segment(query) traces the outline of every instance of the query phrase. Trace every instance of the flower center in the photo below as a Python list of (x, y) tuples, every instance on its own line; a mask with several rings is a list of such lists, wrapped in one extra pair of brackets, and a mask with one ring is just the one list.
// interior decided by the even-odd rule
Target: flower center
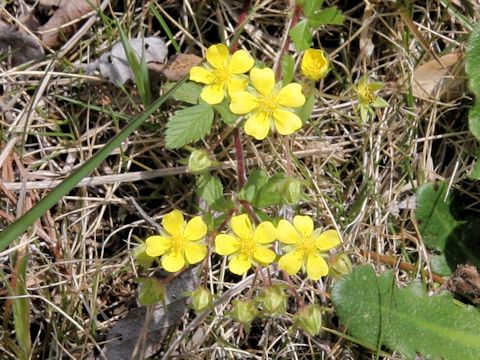
[(257, 245), (253, 239), (249, 238), (250, 239), (241, 238), (240, 241), (241, 243), (239, 251), (242, 254), (244, 254), (250, 257), (254, 255), (253, 254), (255, 251)]
[(272, 95), (268, 95), (259, 99), (259, 106), (258, 106), (261, 111), (266, 113), (270, 115), (278, 108), (278, 104), (276, 100), (276, 96)]
[(184, 249), (186, 241), (184, 237), (182, 236), (175, 236), (171, 238), (170, 251), (173, 252), (180, 252)]
[(213, 71), (213, 83), (217, 85), (224, 85), (228, 80), (230, 75), (228, 70), (226, 67), (222, 67), (224, 68), (217, 69)]
[(310, 237), (302, 237), (301, 241), (297, 245), (297, 251), (300, 251), (305, 256), (316, 252), (315, 245), (315, 240), (313, 237), (309, 236)]
[(366, 88), (362, 89), (361, 94), (364, 98), (367, 103), (371, 103), (374, 101), (375, 97), (374, 92), (370, 89), (368, 87), (364, 87)]

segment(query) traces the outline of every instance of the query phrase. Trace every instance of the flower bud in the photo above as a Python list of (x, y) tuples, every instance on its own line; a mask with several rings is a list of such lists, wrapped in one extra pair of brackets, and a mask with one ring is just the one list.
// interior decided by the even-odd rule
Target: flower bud
[(277, 285), (273, 285), (266, 288), (261, 295), (257, 299), (263, 306), (264, 310), (270, 315), (274, 316), (277, 315), (283, 315), (286, 311), (286, 307), (288, 298), (284, 291), (284, 286)]
[(332, 275), (338, 278), (340, 278), (351, 273), (352, 271), (352, 264), (348, 256), (344, 253), (340, 253), (330, 257), (328, 261), (330, 270)]
[(201, 173), (205, 171), (214, 164), (208, 153), (204, 150), (194, 150), (191, 154), (188, 161), (188, 168), (191, 173), (196, 174)]
[(141, 242), (143, 243), (137, 245), (134, 249), (133, 252), (133, 256), (135, 260), (136, 264), (145, 269), (146, 269), (150, 268), (154, 260), (154, 258), (146, 254), (146, 247), (145, 243)]
[(248, 300), (232, 300), (233, 308), (230, 314), (232, 318), (241, 323), (248, 331), (250, 327), (251, 322), (254, 320), (258, 313), (257, 309), (252, 300)]
[(326, 76), (329, 70), (329, 62), (323, 50), (319, 49), (307, 49), (304, 53), (301, 63), (301, 71), (303, 75), (312, 80), (316, 81)]
[(304, 194), (303, 191), (303, 185), (304, 185), (303, 181), (297, 178), (291, 177), (287, 177), (283, 182), (280, 189), (284, 202), (289, 205), (294, 205), (299, 203), (302, 199)]
[(294, 322), (295, 326), (303, 330), (310, 335), (314, 336), (319, 334), (321, 329), (321, 310), (319, 304), (309, 304), (301, 309), (295, 314), (294, 318)]
[(212, 306), (213, 300), (213, 296), (211, 292), (206, 288), (202, 286), (200, 286), (191, 293), (191, 300), (192, 298), (191, 307), (197, 312), (201, 312)]
[(136, 280), (141, 284), (138, 299), (141, 305), (151, 305), (164, 300), (165, 296), (165, 286), (161, 281), (154, 278), (140, 278)]

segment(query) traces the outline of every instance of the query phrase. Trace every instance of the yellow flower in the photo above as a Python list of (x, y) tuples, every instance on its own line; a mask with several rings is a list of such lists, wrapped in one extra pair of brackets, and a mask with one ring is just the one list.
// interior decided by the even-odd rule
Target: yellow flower
[(275, 85), (275, 79), (273, 70), (269, 68), (253, 68), (250, 72), (250, 78), (254, 88), (253, 93), (245, 91), (241, 91), (231, 94), (231, 99), (230, 110), (235, 114), (251, 114), (245, 124), (245, 132), (259, 140), (266, 138), (271, 127), (276, 129), (279, 134), (284, 135), (290, 134), (302, 127), (302, 120), (289, 108), (300, 107), (305, 103), (305, 98), (302, 92), (301, 85), (296, 83), (291, 83), (281, 88), (279, 84)]
[(384, 83), (376, 82), (369, 83), (367, 77), (362, 77), (356, 87), (356, 91), (358, 95), (359, 102), (358, 106), (362, 122), (367, 122), (369, 115), (374, 115), (373, 108), (383, 108), (388, 106), (388, 104), (385, 100), (380, 97), (376, 95), (376, 92), (384, 87)]
[(289, 222), (285, 220), (280, 220), (277, 229), (277, 237), (282, 243), (287, 244), (286, 248), (290, 251), (279, 259), (279, 267), (290, 275), (294, 275), (303, 267), (306, 271), (309, 278), (313, 280), (317, 280), (328, 274), (328, 266), (323, 257), (323, 253), (339, 245), (340, 239), (338, 232), (334, 230), (329, 230), (322, 233), (318, 230), (314, 230), (314, 225), (312, 219), (308, 216), (302, 216), (296, 215), (293, 220), (293, 225)]
[(329, 67), (329, 62), (323, 50), (319, 49), (307, 49), (304, 53), (301, 64), (301, 72), (307, 77), (315, 81), (316, 81), (324, 77), (328, 73)]
[(248, 82), (246, 76), (239, 76), (250, 70), (254, 64), (254, 60), (246, 50), (238, 50), (230, 56), (228, 48), (223, 44), (217, 44), (209, 47), (206, 52), (206, 57), (207, 63), (204, 67), (198, 66), (190, 68), (190, 80), (206, 84), (201, 93), (201, 98), (209, 104), (217, 104), (223, 101), (225, 94), (227, 88), (229, 96), (236, 91), (244, 90)]
[(169, 272), (176, 272), (180, 270), (187, 264), (194, 264), (203, 260), (207, 253), (207, 249), (205, 245), (198, 242), (205, 237), (207, 231), (207, 227), (199, 215), (186, 222), (182, 213), (178, 210), (175, 210), (165, 215), (162, 220), (163, 229), (169, 234), (151, 236), (146, 239), (146, 252), (148, 256), (155, 257), (161, 256), (161, 264), (164, 269)]
[(276, 230), (273, 224), (267, 221), (261, 223), (254, 229), (247, 215), (244, 214), (232, 217), (230, 224), (234, 234), (220, 234), (215, 237), (215, 251), (220, 255), (231, 255), (229, 263), (229, 268), (231, 272), (238, 275), (242, 275), (251, 268), (253, 262), (257, 263), (261, 265), (266, 265), (274, 261), (276, 254), (265, 245), (272, 243), (276, 238)]

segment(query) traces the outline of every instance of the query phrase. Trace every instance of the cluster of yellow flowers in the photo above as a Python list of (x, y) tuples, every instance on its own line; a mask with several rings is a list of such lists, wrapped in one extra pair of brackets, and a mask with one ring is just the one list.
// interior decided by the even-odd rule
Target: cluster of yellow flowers
[[(227, 95), (230, 100), (229, 108), (231, 112), (238, 115), (245, 115), (247, 119), (244, 126), (245, 132), (258, 140), (265, 139), (271, 129), (282, 135), (289, 135), (302, 127), (302, 122), (298, 115), (294, 113), (294, 108), (298, 108), (304, 105), (306, 99), (302, 92), (302, 86), (297, 83), (292, 83), (282, 86), (282, 82), (276, 82), (273, 70), (267, 67), (263, 68), (254, 67), (255, 61), (251, 55), (245, 50), (239, 50), (230, 55), (227, 47), (223, 44), (217, 44), (209, 47), (206, 52), (206, 65), (193, 67), (190, 71), (190, 80), (205, 84), (200, 96), (207, 104), (217, 104), (222, 102)], [(316, 49), (308, 49), (302, 58), (301, 71), (307, 77), (315, 81), (325, 76), (328, 71), (329, 63), (323, 51)], [(249, 78), (245, 75), (249, 71)]]
[[(311, 280), (317, 280), (328, 274), (328, 266), (325, 260), (326, 252), (340, 244), (340, 236), (336, 230), (328, 230), (324, 232), (314, 228), (313, 220), (308, 216), (295, 216), (292, 223), (286, 220), (280, 220), (276, 228), (270, 221), (261, 222), (258, 226), (254, 227), (246, 213), (237, 216), (233, 216), (230, 222), (232, 233), (218, 234), (215, 238), (215, 252), (220, 255), (229, 256), (229, 268), (232, 273), (241, 275), (248, 271), (254, 264), (263, 266), (273, 263), (277, 258), (277, 254), (272, 250), (274, 241), (279, 240), (282, 245), (283, 253), (278, 260), (278, 266), (290, 275), (294, 275), (303, 269)], [(161, 257), (160, 263), (164, 269), (170, 272), (175, 272), (181, 270), (188, 264), (195, 264), (203, 260), (207, 254), (207, 247), (203, 242), (207, 234), (207, 226), (198, 215), (187, 222), (180, 211), (174, 210), (163, 217), (162, 222), (165, 234), (152, 236), (146, 238), (146, 254), (152, 257)]]

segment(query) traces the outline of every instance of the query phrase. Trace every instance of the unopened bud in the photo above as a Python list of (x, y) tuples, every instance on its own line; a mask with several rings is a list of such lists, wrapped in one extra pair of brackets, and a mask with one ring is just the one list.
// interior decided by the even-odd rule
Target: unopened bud
[(208, 153), (204, 150), (194, 150), (191, 154), (188, 161), (188, 168), (190, 172), (196, 174), (204, 172), (210, 167), (214, 164)]
[(191, 297), (192, 301), (191, 306), (196, 312), (201, 312), (212, 306), (213, 300), (213, 296), (211, 292), (206, 288), (202, 286), (200, 286), (191, 293)]
[(235, 300), (232, 301), (233, 307), (231, 314), (232, 318), (239, 322), (248, 330), (249, 330), (251, 322), (254, 320), (258, 313), (257, 309), (252, 300)]
[(339, 278), (349, 274), (352, 272), (352, 264), (348, 256), (344, 253), (340, 253), (334, 255), (330, 257), (328, 261), (330, 270), (332, 275)]
[(165, 296), (165, 288), (162, 282), (154, 278), (139, 278), (138, 282), (142, 284), (139, 294), (139, 299), (140, 304), (145, 305), (151, 305), (163, 300), (164, 300)]
[(270, 315), (274, 316), (277, 315), (283, 315), (286, 311), (286, 307), (288, 298), (284, 291), (284, 287), (279, 285), (274, 285), (266, 288), (263, 292), (257, 299), (263, 306), (264, 310)]
[(289, 205), (293, 205), (298, 204), (302, 200), (303, 196), (303, 187), (304, 183), (299, 179), (292, 177), (287, 177), (284, 181), (280, 188), (280, 189), (284, 202)]
[(315, 304), (311, 304), (304, 307), (297, 312), (294, 317), (295, 321), (295, 326), (303, 330), (312, 336), (318, 335), (320, 333), (322, 321), (321, 318), (321, 310), (319, 305)]

